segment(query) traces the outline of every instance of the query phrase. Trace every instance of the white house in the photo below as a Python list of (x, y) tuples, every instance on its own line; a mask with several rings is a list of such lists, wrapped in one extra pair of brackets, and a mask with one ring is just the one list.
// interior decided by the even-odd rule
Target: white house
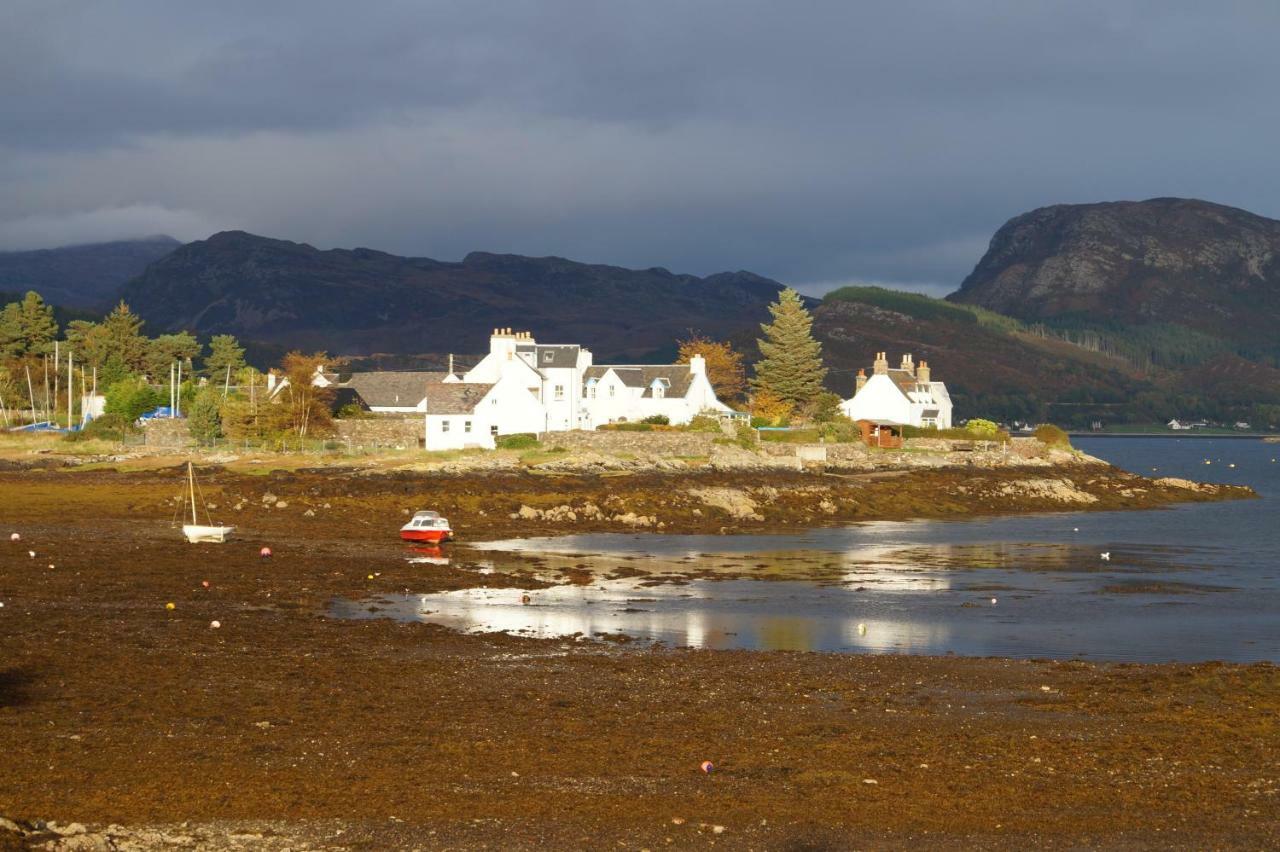
[[(427, 450), (492, 447), (500, 435), (590, 429), (613, 422), (636, 422), (659, 414), (675, 425), (687, 423), (701, 412), (726, 413), (732, 410), (717, 399), (701, 356), (694, 356), (689, 364), (661, 365), (594, 365), (592, 352), (576, 344), (538, 344), (530, 333), (503, 328), (492, 332), (489, 352), (459, 376), (453, 372), (353, 372), (346, 380), (319, 369), (313, 382), (356, 393), (373, 413), (423, 415)], [(283, 383), (271, 382), (277, 393)]]
[(508, 375), (493, 383), (439, 382), (428, 386), (423, 400), (425, 448), (429, 450), (461, 449), (475, 447), (492, 449), (499, 435), (541, 432), (545, 417), (544, 409), (522, 380)]
[(854, 396), (840, 405), (841, 411), (851, 419), (944, 429), (952, 426), (952, 403), (944, 383), (932, 380), (929, 365), (923, 361), (916, 367), (910, 354), (904, 355), (900, 367), (890, 370), (885, 353), (877, 353), (872, 376), (867, 377), (861, 369), (857, 376)]
[(684, 424), (703, 411), (722, 413), (732, 410), (718, 400), (706, 375), (705, 360), (700, 356), (691, 357), (691, 364), (659, 365), (594, 365), (591, 351), (575, 344), (538, 344), (530, 332), (515, 332), (509, 329), (496, 329), (491, 336), (489, 354), (462, 376), (462, 382), (491, 382), (504, 375), (523, 380), (542, 405), (546, 416), (543, 428), (529, 431), (548, 432), (596, 428), (600, 425), (617, 422), (635, 422), (656, 415), (666, 416), (671, 424)]
[(666, 416), (671, 424), (685, 424), (702, 412), (725, 413), (732, 410), (719, 401), (706, 375), (705, 359), (701, 356), (693, 356), (688, 364), (662, 365), (604, 365), (589, 367), (583, 374), (583, 409), (587, 418), (583, 426), (590, 429), (605, 423), (639, 421), (651, 416)]

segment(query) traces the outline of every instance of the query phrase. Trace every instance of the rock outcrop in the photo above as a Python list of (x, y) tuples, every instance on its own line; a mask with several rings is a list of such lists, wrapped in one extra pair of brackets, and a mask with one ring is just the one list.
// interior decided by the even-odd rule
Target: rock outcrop
[(1280, 222), (1245, 211), (1194, 199), (1160, 198), (1145, 201), (1049, 206), (1014, 217), (996, 232), (986, 253), (950, 300), (975, 305), (1026, 320), (1086, 318), (1092, 322), (1177, 325), (1237, 342), (1273, 343), (1275, 321), (1280, 315)]

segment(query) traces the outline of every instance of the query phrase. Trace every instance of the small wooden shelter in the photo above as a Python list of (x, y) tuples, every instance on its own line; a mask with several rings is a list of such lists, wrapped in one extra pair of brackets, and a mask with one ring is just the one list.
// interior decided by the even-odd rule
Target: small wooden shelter
[(862, 440), (867, 446), (889, 449), (898, 449), (902, 447), (902, 424), (884, 420), (877, 420), (862, 419), (855, 421), (861, 430)]

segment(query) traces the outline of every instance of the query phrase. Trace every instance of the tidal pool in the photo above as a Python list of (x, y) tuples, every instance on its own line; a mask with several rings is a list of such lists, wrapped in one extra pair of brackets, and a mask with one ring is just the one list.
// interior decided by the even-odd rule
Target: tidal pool
[[(1085, 442), (1085, 450), (1140, 472), (1211, 479), (1253, 485), (1264, 500), (1191, 505), (1161, 511), (1048, 514), (949, 522), (877, 522), (784, 535), (700, 536), (605, 534), (493, 542), (439, 556), (479, 571), (524, 571), (557, 585), (538, 590), (478, 588), (431, 595), (386, 596), (359, 601), (334, 600), (330, 611), (335, 617), (422, 620), (469, 632), (500, 631), (537, 637), (610, 636), (696, 648), (979, 655), (1141, 661), (1280, 661), (1280, 523), (1268, 497), (1280, 495), (1280, 447), (1245, 441), (1105, 439)], [(432, 564), (409, 552), (426, 571)]]

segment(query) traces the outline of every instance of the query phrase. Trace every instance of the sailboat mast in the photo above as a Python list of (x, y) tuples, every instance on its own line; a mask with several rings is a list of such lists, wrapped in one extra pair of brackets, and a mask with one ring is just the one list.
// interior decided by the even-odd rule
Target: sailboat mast
[(192, 525), (198, 525), (198, 520), (196, 512), (195, 489), (194, 481), (193, 464), (190, 462), (188, 463), (189, 475), (190, 499), (192, 511)]

